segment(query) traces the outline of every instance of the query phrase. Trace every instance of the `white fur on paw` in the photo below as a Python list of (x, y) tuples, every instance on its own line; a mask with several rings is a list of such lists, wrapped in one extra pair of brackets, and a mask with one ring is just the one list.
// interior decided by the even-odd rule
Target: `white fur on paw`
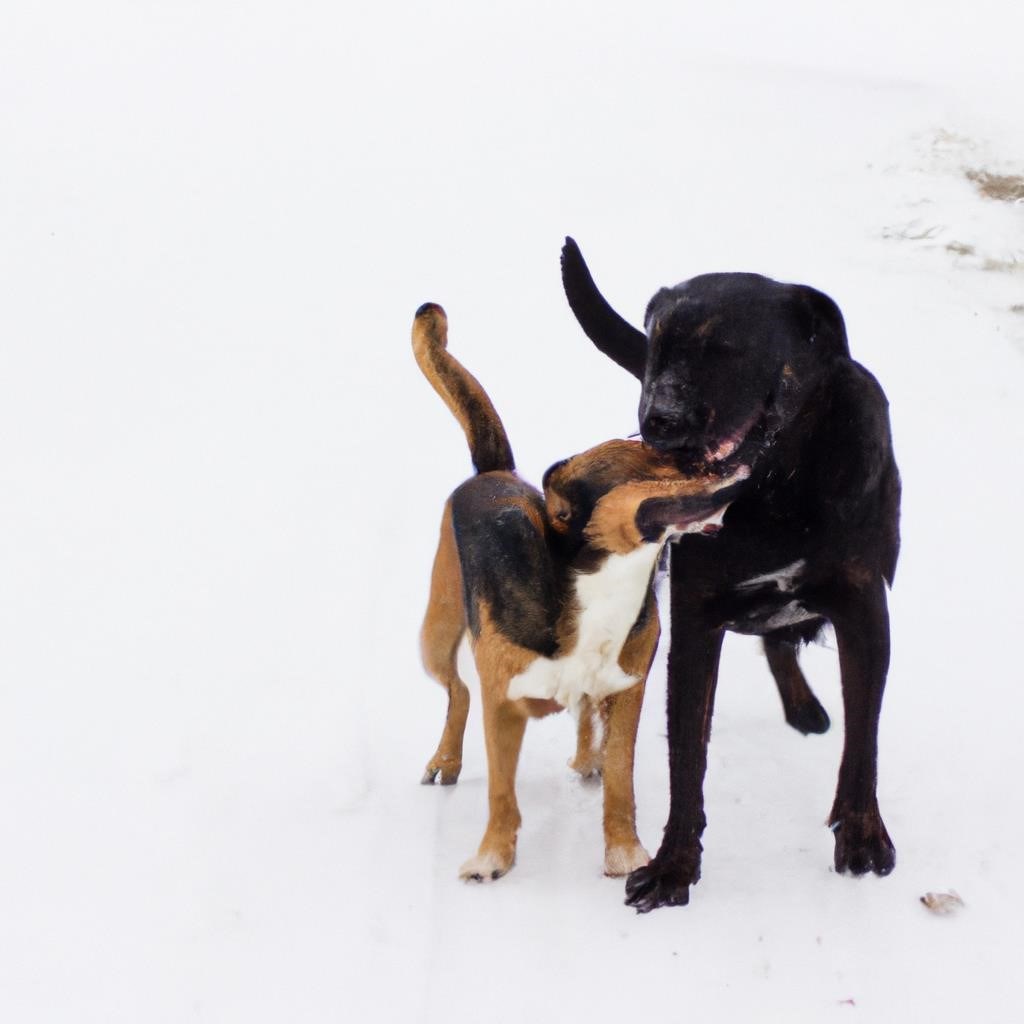
[(640, 843), (627, 846), (613, 847), (606, 849), (604, 872), (607, 877), (619, 877), (627, 875), (638, 868), (647, 865), (650, 861), (650, 856)]
[(479, 853), (465, 862), (460, 869), (459, 874), (460, 878), (466, 881), (488, 882), (496, 879), (507, 873), (511, 866), (495, 853)]

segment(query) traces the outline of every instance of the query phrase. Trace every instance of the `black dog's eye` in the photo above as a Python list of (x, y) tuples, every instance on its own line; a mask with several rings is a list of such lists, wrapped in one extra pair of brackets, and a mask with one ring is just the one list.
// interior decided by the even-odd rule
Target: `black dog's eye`
[(571, 518), (571, 512), (565, 509), (561, 509), (556, 514), (556, 519), (563, 522), (568, 522)]
[(741, 354), (741, 350), (731, 342), (718, 339), (709, 342), (705, 347), (705, 353), (717, 357), (728, 357)]

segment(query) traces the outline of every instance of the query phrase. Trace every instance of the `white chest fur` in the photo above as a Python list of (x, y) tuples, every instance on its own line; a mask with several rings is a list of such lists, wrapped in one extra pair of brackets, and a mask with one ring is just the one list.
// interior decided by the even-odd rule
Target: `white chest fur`
[[(791, 594), (797, 589), (807, 561), (801, 559), (775, 571), (751, 578), (738, 584), (737, 588), (740, 592), (764, 589), (772, 590), (784, 594)], [(795, 598), (782, 605), (768, 618), (761, 623), (761, 628), (768, 631), (798, 624), (819, 617), (814, 613), (809, 611)]]
[(795, 588), (805, 567), (806, 563), (805, 559), (800, 559), (790, 564), (772, 572), (751, 578), (737, 585), (737, 589), (744, 590), (768, 586), (773, 586), (784, 593), (792, 592)]
[(552, 699), (574, 711), (584, 695), (597, 701), (634, 685), (639, 679), (621, 670), (619, 659), (624, 643), (643, 606), (661, 546), (652, 542), (624, 555), (610, 554), (596, 572), (576, 576), (574, 582), (577, 616), (576, 641), (572, 651), (554, 659), (539, 657), (524, 671), (510, 681), (508, 695), (510, 699), (529, 698)]

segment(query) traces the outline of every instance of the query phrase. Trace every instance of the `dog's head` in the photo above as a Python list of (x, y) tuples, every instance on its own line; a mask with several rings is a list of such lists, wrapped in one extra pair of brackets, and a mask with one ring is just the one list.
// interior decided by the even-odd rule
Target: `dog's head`
[(563, 282), (571, 306), (585, 332), (599, 348), (641, 380), (643, 385), (639, 411), (641, 434), (646, 441), (672, 456), (681, 468), (729, 473), (739, 465), (753, 465), (800, 409), (805, 396), (834, 359), (849, 355), (842, 315), (833, 301), (810, 287), (780, 283), (755, 274), (707, 274), (659, 291), (649, 303), (644, 323), (646, 333), (638, 331), (615, 313), (597, 290), (575, 242), (568, 238), (562, 256)]
[(735, 495), (735, 488), (750, 472), (742, 465), (727, 477), (709, 473), (686, 475), (679, 473), (674, 457), (639, 441), (611, 440), (556, 464), (546, 471), (543, 481), (546, 508), (551, 527), (573, 553), (585, 545), (604, 552), (626, 553), (646, 543), (660, 543), (673, 534), (692, 532), (714, 533), (720, 527), (722, 514)]
[(671, 458), (638, 440), (611, 440), (554, 464), (545, 472), (542, 483), (549, 520), (553, 530), (574, 548), (584, 543), (584, 531), (599, 501), (614, 488), (628, 481), (678, 475)]

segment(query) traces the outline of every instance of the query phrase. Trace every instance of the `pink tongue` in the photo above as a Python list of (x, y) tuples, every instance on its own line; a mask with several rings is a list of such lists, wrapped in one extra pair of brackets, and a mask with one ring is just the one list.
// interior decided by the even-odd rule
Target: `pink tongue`
[(710, 461), (720, 461), (726, 458), (734, 452), (740, 443), (741, 438), (729, 438), (712, 451), (709, 451), (707, 456)]
[(712, 462), (724, 460), (736, 451), (759, 418), (760, 412), (756, 412), (736, 430), (725, 438), (716, 448), (707, 452), (707, 459)]

